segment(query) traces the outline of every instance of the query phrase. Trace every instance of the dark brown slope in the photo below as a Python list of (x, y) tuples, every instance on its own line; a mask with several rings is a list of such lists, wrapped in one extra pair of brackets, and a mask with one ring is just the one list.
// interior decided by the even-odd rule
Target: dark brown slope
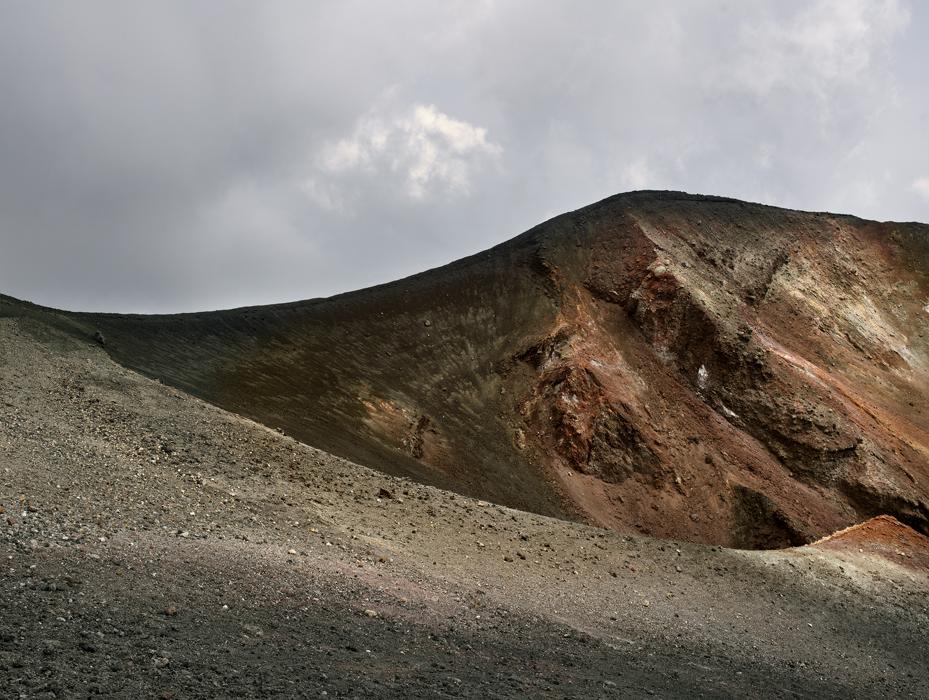
[[(124, 364), (356, 462), (516, 507), (654, 535), (746, 547), (770, 547), (807, 542), (870, 516), (887, 513), (923, 532), (929, 531), (929, 428), (927, 398), (929, 383), (929, 227), (917, 224), (881, 224), (838, 215), (805, 213), (680, 193), (631, 193), (556, 218), (488, 252), (398, 282), (326, 300), (178, 316), (59, 315), (56, 322), (84, 334), (103, 331), (110, 354)], [(0, 314), (50, 313), (6, 299)]]

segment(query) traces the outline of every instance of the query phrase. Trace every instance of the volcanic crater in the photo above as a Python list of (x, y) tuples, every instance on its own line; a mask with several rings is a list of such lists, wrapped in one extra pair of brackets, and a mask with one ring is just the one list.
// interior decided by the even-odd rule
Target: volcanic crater
[(34, 316), (82, 338), (95, 339), (118, 363), (353, 462), (499, 504), (632, 533), (740, 548), (765, 549), (805, 544), (876, 515), (888, 514), (923, 534), (929, 531), (929, 225), (877, 222), (842, 215), (800, 212), (727, 199), (672, 192), (631, 192), (555, 218), (486, 252), (392, 283), (326, 299), (202, 313), (145, 316), (54, 311), (2, 296), (0, 316)]

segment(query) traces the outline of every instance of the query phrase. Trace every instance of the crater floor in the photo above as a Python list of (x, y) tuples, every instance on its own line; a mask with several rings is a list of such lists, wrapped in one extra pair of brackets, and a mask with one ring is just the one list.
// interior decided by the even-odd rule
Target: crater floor
[(843, 546), (818, 545), (775, 551), (749, 551), (630, 535), (499, 506), (361, 467), (119, 366), (95, 343), (35, 318), (0, 318), (0, 686), (9, 697), (71, 697), (95, 694), (117, 697), (627, 697), (923, 697), (929, 680), (929, 598), (922, 539), (915, 532), (895, 539), (878, 523), (878, 548), (869, 547), (868, 530), (842, 538)]

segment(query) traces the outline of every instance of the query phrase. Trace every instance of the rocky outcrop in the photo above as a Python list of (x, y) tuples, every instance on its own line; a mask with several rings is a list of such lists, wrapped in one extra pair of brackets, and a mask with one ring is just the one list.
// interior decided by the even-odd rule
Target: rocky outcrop
[(867, 517), (888, 513), (921, 532), (929, 528), (929, 226), (868, 222), (844, 216), (806, 213), (679, 193), (629, 193), (556, 218), (490, 251), (398, 282), (326, 300), (199, 314), (151, 317), (55, 313), (6, 299), (0, 314), (40, 315), (75, 334), (106, 333), (106, 351), (126, 365), (356, 462), (503, 504), (633, 532), (756, 549), (805, 543)]

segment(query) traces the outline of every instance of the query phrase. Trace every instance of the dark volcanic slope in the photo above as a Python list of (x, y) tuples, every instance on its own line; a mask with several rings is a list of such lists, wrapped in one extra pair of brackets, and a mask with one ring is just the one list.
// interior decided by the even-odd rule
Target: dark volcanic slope
[(678, 193), (623, 194), (555, 219), (485, 253), (398, 282), (326, 300), (209, 313), (168, 316), (57, 314), (6, 299), (0, 301), (0, 315), (36, 314), (86, 336), (102, 330), (109, 353), (123, 364), (341, 456), (386, 471), (539, 513), (565, 515), (626, 531), (744, 547), (768, 547), (807, 542), (870, 516), (887, 513), (923, 532), (929, 532), (929, 345), (929, 227), (917, 224), (882, 224), (839, 215), (805, 213)]
[(929, 541), (888, 517), (875, 519), (811, 547), (761, 552), (637, 537), (509, 509), (378, 473), (317, 450), (116, 365), (100, 348), (31, 319), (0, 319), (0, 687), (4, 698), (481, 698), (842, 698), (926, 698), (929, 652)]

